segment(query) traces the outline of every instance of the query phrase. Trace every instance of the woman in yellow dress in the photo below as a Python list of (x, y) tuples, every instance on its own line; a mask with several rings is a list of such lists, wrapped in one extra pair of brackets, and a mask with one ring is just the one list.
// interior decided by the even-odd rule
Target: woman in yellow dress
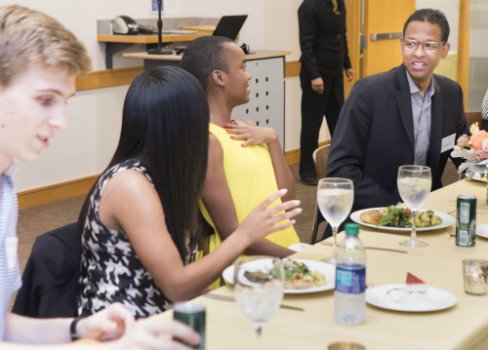
[[(218, 234), (211, 238), (210, 251), (220, 244), (221, 239), (225, 239), (247, 215), (254, 206), (279, 188), (288, 188), (286, 200), (294, 199), (295, 195), (293, 177), (284, 157), (278, 137), (274, 129), (255, 126), (253, 122), (231, 120), (231, 114), (233, 107), (249, 102), (249, 87), (250, 75), (246, 70), (245, 55), (241, 48), (232, 41), (222, 37), (209, 36), (196, 39), (187, 46), (182, 61), (182, 67), (196, 76), (206, 90), (210, 109), (209, 146), (208, 166), (200, 206), (203, 216)], [(249, 254), (263, 254), (284, 257), (294, 252), (287, 247), (300, 241), (293, 226), (285, 230), (272, 234), (252, 245), (245, 252)]]

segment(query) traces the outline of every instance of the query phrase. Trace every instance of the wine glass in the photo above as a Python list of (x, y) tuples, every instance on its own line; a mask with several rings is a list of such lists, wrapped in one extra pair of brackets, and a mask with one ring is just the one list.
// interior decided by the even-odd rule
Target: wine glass
[(264, 256), (244, 256), (237, 259), (234, 265), (234, 297), (241, 310), (246, 318), (251, 321), (255, 329), (259, 340), (261, 337), (262, 329), (265, 323), (270, 319), (277, 309), (282, 301), (284, 288), (284, 274), (283, 263), (280, 258)]
[[(331, 226), (333, 234), (334, 244), (334, 249), (337, 249), (337, 239), (336, 237), (339, 225), (347, 218), (351, 210), (354, 198), (354, 190), (353, 183), (350, 179), (344, 178), (332, 178), (323, 178), (319, 180), (317, 190), (317, 200), (318, 206), (322, 215)], [(331, 263), (336, 260), (331, 259)]]
[(424, 203), (431, 189), (431, 170), (428, 166), (414, 165), (403, 165), (398, 168), (397, 184), (399, 193), (402, 199), (410, 209), (412, 213), (412, 227), (410, 239), (400, 242), (400, 245), (413, 248), (418, 247), (424, 247), (428, 245), (426, 242), (417, 240), (416, 233), (416, 228), (415, 217), (418, 210)]

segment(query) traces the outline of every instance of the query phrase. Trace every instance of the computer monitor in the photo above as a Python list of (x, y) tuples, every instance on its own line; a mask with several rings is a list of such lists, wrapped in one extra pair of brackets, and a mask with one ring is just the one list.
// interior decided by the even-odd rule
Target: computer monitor
[(212, 36), (221, 36), (226, 37), (232, 40), (235, 40), (243, 25), (248, 16), (249, 15), (231, 15), (227, 16), (222, 16), (215, 29)]

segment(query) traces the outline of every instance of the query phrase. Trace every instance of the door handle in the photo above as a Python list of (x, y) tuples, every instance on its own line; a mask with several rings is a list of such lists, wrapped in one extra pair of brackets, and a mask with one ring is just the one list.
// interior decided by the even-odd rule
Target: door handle
[(374, 41), (378, 40), (382, 40), (397, 39), (402, 37), (403, 33), (401, 32), (390, 32), (388, 33), (374, 33), (370, 34), (370, 40)]

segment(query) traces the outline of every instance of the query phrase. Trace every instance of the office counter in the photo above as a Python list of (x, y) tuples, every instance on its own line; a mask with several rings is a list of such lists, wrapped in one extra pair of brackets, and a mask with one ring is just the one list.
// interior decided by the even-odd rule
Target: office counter
[[(105, 50), (105, 61), (107, 69), (113, 69), (113, 55), (118, 52), (131, 46), (140, 44), (145, 45), (146, 49), (157, 46), (158, 42), (158, 35), (127, 35), (105, 34), (99, 34), (97, 37), (97, 41), (106, 45)], [(212, 33), (208, 31), (198, 31), (197, 33), (187, 34), (164, 34), (162, 37), (162, 42), (166, 44), (177, 42), (188, 42), (202, 36), (206, 36)]]

